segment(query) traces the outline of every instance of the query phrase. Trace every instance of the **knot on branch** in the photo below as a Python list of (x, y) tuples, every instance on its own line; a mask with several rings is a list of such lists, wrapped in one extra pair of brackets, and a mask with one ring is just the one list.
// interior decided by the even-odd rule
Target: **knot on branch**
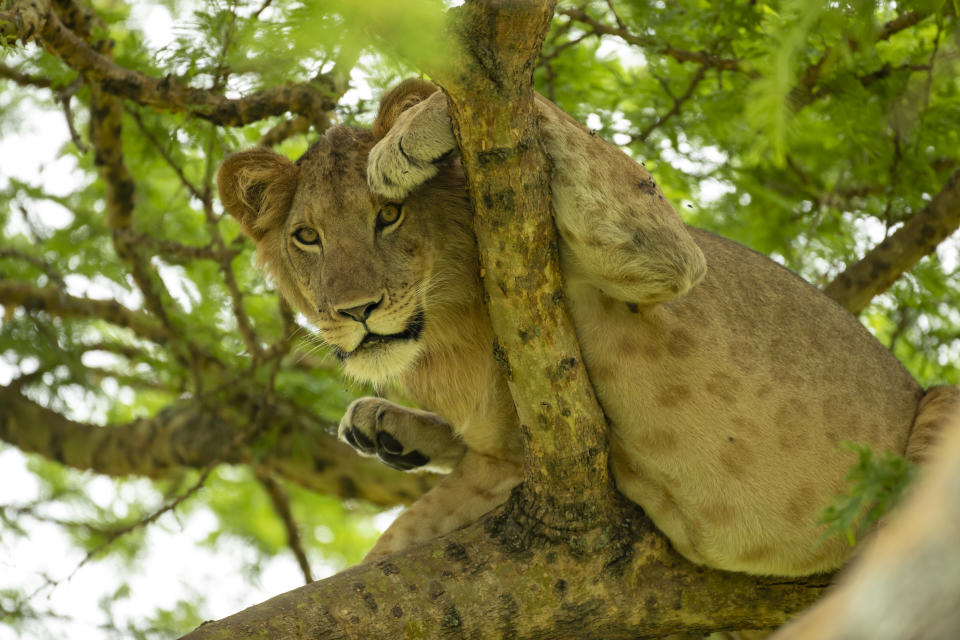
[(484, 520), (486, 534), (496, 543), (511, 553), (525, 554), (554, 547), (558, 553), (568, 554), (573, 557), (587, 559), (600, 555), (606, 558), (605, 566), (614, 567), (625, 566), (632, 556), (635, 543), (645, 535), (655, 531), (641, 508), (616, 493), (609, 504), (598, 505), (595, 501), (565, 502), (561, 504), (533, 493), (523, 483), (514, 489), (508, 501)]
[[(5, 28), (4, 36), (14, 42), (18, 39), (24, 44), (36, 39), (45, 26), (49, 15), (52, 9), (49, 0), (21, 0), (12, 2), (10, 14), (15, 32), (8, 35)], [(0, 23), (5, 21), (5, 15), (0, 13)]]

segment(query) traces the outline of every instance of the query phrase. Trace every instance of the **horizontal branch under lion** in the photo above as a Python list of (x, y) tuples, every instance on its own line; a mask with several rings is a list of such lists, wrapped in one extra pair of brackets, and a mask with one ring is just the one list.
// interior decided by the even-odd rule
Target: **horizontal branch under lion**
[(509, 515), (503, 507), (473, 525), (384, 560), (354, 567), (330, 578), (306, 585), (226, 618), (200, 626), (182, 640), (247, 640), (273, 638), (422, 638), (426, 639), (511, 637), (575, 640), (586, 637), (623, 638), (656, 638), (680, 631), (709, 631), (734, 628), (773, 628), (815, 601), (829, 583), (829, 576), (790, 580), (767, 578), (711, 570), (693, 565), (674, 552), (665, 538), (642, 516), (629, 524), (633, 546), (613, 554), (602, 531), (550, 539), (535, 534), (514, 540)]

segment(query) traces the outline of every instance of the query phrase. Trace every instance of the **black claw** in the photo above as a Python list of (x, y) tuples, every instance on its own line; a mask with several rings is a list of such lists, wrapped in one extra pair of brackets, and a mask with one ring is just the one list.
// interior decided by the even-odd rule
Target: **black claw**
[(373, 442), (364, 434), (355, 428), (352, 428), (347, 431), (345, 435), (349, 443), (355, 448), (367, 454), (373, 453), (376, 449)]
[(378, 450), (390, 454), (403, 454), (403, 445), (389, 433), (385, 431), (379, 431), (376, 436), (377, 446)]
[(359, 444), (357, 442), (352, 429), (348, 429), (343, 433), (344, 438), (350, 446), (355, 448), (359, 448)]
[(378, 457), (385, 465), (397, 470), (406, 471), (425, 465), (429, 462), (430, 458), (419, 451), (415, 450), (411, 452), (403, 455), (397, 455), (384, 452), (379, 452)]
[(417, 450), (414, 450), (403, 456), (404, 459), (415, 467), (419, 467), (424, 465), (431, 461), (429, 457)]

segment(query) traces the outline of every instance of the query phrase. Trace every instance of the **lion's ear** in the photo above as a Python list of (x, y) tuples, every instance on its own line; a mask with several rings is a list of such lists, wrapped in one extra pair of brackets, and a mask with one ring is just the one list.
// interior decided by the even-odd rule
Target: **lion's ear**
[(427, 98), (438, 90), (437, 86), (425, 80), (414, 78), (403, 81), (382, 96), (377, 117), (373, 125), (372, 131), (376, 140), (381, 139), (391, 128), (400, 114)]
[(217, 179), (218, 190), (225, 209), (240, 222), (245, 233), (255, 240), (260, 240), (267, 231), (281, 223), (289, 211), (297, 185), (298, 167), (287, 158), (267, 148), (256, 148), (226, 157), (218, 170)]

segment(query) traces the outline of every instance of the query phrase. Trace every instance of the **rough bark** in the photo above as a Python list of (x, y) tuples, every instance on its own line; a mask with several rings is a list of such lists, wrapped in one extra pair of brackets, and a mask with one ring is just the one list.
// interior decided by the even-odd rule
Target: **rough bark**
[(554, 2), (505, 2), (469, 3), (453, 14), (453, 27), (465, 51), (454, 68), (438, 69), (435, 78), (447, 92), (464, 170), (475, 211), (474, 223), (488, 307), (497, 339), (492, 347), (510, 384), (526, 445), (524, 487), (536, 497), (546, 517), (558, 517), (558, 526), (589, 527), (603, 509), (611, 508), (612, 484), (608, 473), (605, 421), (590, 384), (564, 302), (558, 264), (557, 241), (550, 206), (549, 167), (539, 141), (533, 101), (533, 68), (551, 18)]
[(774, 627), (818, 598), (827, 581), (821, 578), (787, 581), (707, 570), (692, 565), (671, 550), (667, 542), (636, 509), (632, 519), (618, 523), (637, 544), (611, 555), (606, 531), (560, 534), (530, 519), (529, 506), (516, 499), (511, 507), (467, 528), (400, 555), (371, 564), (354, 567), (331, 578), (301, 587), (217, 622), (207, 622), (183, 640), (310, 639), (434, 638), (580, 640), (653, 638), (681, 630), (698, 631), (749, 626)]
[(824, 292), (853, 313), (861, 312), (873, 297), (885, 291), (906, 271), (931, 252), (960, 226), (960, 171), (956, 171), (950, 178), (945, 186), (924, 208), (919, 211), (901, 227), (858, 261), (850, 265), (825, 288)]
[[(302, 486), (345, 499), (360, 499), (383, 506), (411, 503), (433, 484), (432, 476), (405, 474), (391, 470), (376, 461), (360, 458), (332, 435), (333, 427), (313, 419), (291, 405), (281, 402), (266, 406), (259, 397), (237, 394), (229, 399), (207, 405), (198, 402), (170, 407), (152, 418), (107, 427), (75, 422), (22, 396), (16, 389), (0, 386), (0, 439), (27, 453), (34, 453), (73, 467), (113, 476), (135, 475), (149, 477), (163, 477), (183, 468), (203, 468), (216, 463), (257, 463)], [(268, 448), (258, 444), (263, 434), (250, 431), (251, 417), (258, 414), (268, 426), (273, 438)]]

